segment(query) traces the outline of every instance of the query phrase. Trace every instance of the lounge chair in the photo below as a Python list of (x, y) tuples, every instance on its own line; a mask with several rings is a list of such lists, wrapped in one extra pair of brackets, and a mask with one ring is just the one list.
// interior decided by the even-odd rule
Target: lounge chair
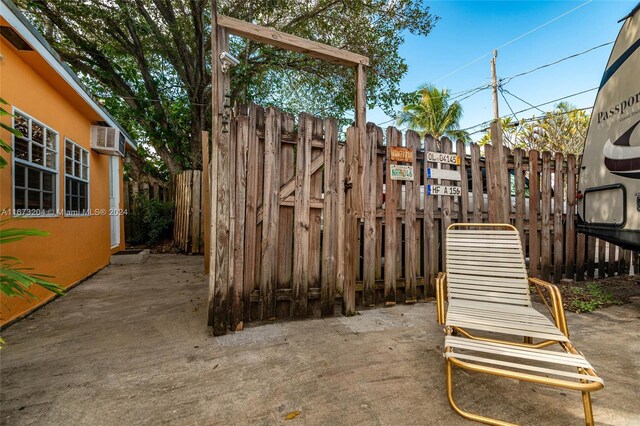
[[(446, 237), (446, 273), (440, 273), (436, 279), (437, 297), (437, 319), (445, 328), (444, 355), (446, 362), (447, 395), (452, 408), (465, 418), (489, 424), (504, 425), (508, 423), (462, 410), (453, 400), (452, 367), (456, 367), (472, 371), (573, 390), (582, 391), (586, 425), (594, 425), (590, 392), (602, 389), (604, 382), (570, 340), (560, 293), (557, 287), (540, 279), (528, 278), (518, 231), (512, 225), (460, 223), (449, 226)], [(534, 286), (549, 309), (553, 321), (532, 307), (529, 285)], [(557, 344), (560, 352), (542, 348)]]

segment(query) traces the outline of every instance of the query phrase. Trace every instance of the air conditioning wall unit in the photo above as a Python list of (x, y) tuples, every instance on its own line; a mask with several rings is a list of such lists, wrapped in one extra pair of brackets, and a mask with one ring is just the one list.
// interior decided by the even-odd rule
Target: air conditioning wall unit
[(123, 156), (124, 158), (125, 153), (126, 137), (119, 131), (121, 130), (115, 128), (102, 126), (92, 125), (91, 128), (91, 148), (96, 151), (103, 154), (115, 156)]

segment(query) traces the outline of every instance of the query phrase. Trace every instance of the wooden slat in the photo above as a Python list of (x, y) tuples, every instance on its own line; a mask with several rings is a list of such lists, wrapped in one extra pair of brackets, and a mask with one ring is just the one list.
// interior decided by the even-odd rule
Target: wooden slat
[[(276, 287), (279, 289), (291, 288), (292, 282), (294, 250), (293, 246), (294, 222), (294, 203), (292, 199), (292, 203), (284, 204), (280, 201), (278, 241), (278, 249), (277, 280)], [(280, 174), (279, 181), (282, 191), (282, 185), (292, 179), (295, 179), (295, 147), (291, 144), (280, 144)], [(281, 114), (281, 136), (294, 131), (295, 125), (295, 120), (293, 115), (285, 113)], [(284, 303), (276, 301), (276, 317), (289, 317), (291, 314), (291, 308), (290, 303)]]
[(576, 257), (576, 235), (575, 231), (576, 211), (576, 188), (577, 178), (576, 159), (574, 154), (568, 154), (566, 159), (567, 165), (567, 192), (566, 207), (566, 233), (565, 237), (566, 243), (566, 253), (565, 257), (566, 271), (566, 278), (574, 279), (574, 260)]
[(387, 127), (387, 140), (385, 198), (385, 228), (384, 267), (385, 289), (384, 294), (385, 306), (395, 305), (396, 301), (396, 281), (397, 273), (396, 269), (397, 245), (398, 235), (396, 214), (397, 202), (397, 198), (401, 196), (399, 192), (400, 188), (398, 182), (390, 179), (391, 173), (391, 167), (390, 154), (392, 147), (399, 146), (401, 139), (401, 134), (395, 127)]
[[(453, 197), (447, 196), (440, 196), (442, 207), (442, 225), (441, 230), (442, 234), (441, 241), (441, 247), (442, 265), (446, 264), (446, 253), (447, 242), (445, 237), (448, 226), (452, 223)], [(448, 138), (444, 137), (441, 139), (442, 152), (449, 155), (452, 151), (452, 143)], [(440, 185), (449, 185), (452, 183), (447, 180), (441, 180)], [(451, 169), (450, 165), (441, 164), (441, 167), (446, 170)]]
[[(437, 196), (426, 195), (426, 191), (427, 185), (435, 183), (435, 179), (427, 179), (427, 169), (430, 167), (435, 167), (435, 163), (431, 163), (424, 160), (424, 183), (425, 198), (424, 219), (424, 227), (423, 227), (425, 247), (424, 262), (424, 274), (425, 296), (431, 297), (435, 296), (435, 277), (438, 272), (438, 261), (439, 257), (438, 250), (438, 235), (434, 217), (434, 211), (437, 207)], [(436, 151), (436, 140), (428, 134), (425, 138), (425, 151)]]
[(337, 124), (336, 119), (327, 119), (324, 124), (325, 130), (324, 167), (324, 198), (322, 256), (321, 308), (322, 317), (334, 315), (337, 269), (337, 255), (338, 241), (341, 237), (338, 233), (337, 219), (338, 211), (337, 207), (338, 199), (338, 170), (339, 164)]
[[(319, 209), (312, 208), (310, 212), (309, 243), (309, 279), (308, 288), (320, 288), (321, 284), (321, 225), (322, 211)], [(310, 183), (310, 202), (315, 199), (320, 200), (319, 207), (323, 207), (322, 197), (323, 173), (322, 169), (311, 174)], [(323, 120), (319, 118), (312, 118), (312, 140), (316, 139), (323, 142)], [(311, 145), (311, 159), (319, 159), (324, 162), (324, 145), (317, 146)], [(311, 315), (315, 313), (320, 314), (320, 304), (314, 301), (309, 307), (308, 314)]]
[(263, 200), (264, 222), (262, 226), (261, 277), (260, 282), (261, 306), (261, 320), (273, 319), (275, 315), (275, 299), (277, 252), (279, 209), (278, 199), (280, 186), (279, 181), (281, 119), (279, 110), (270, 106), (267, 110), (265, 128), (264, 173), (264, 183)]
[(562, 277), (563, 260), (564, 240), (563, 218), (564, 196), (563, 161), (563, 157), (562, 153), (555, 153), (555, 160), (554, 183), (554, 206), (553, 210), (554, 216), (553, 226), (554, 230), (553, 241), (553, 254), (554, 258), (553, 263), (553, 268), (554, 282), (559, 283)]
[(523, 251), (526, 251), (526, 245), (525, 222), (527, 212), (525, 206), (525, 171), (523, 163), (524, 153), (522, 149), (516, 148), (514, 151), (514, 169), (515, 191), (515, 225), (519, 232)]
[(245, 227), (245, 252), (244, 256), (245, 260), (244, 277), (243, 300), (243, 319), (246, 324), (252, 320), (251, 315), (251, 303), (250, 296), (256, 282), (256, 268), (258, 239), (256, 214), (258, 202), (258, 193), (259, 175), (261, 171), (258, 155), (258, 138), (256, 133), (258, 116), (263, 114), (262, 109), (252, 103), (249, 108), (249, 115), (247, 147), (247, 188), (245, 218), (246, 222)]
[(204, 271), (205, 275), (209, 275), (210, 259), (211, 216), (210, 218), (211, 199), (210, 184), (211, 186), (210, 167), (210, 157), (209, 136), (209, 132), (203, 130), (201, 134), (202, 150), (202, 204), (203, 228), (202, 232), (204, 260)]
[(596, 238), (592, 236), (588, 236), (587, 243), (587, 278), (592, 279), (595, 277), (595, 258)]
[(420, 140), (419, 136), (416, 132), (409, 130), (406, 134), (406, 146), (414, 151), (414, 161), (410, 164), (413, 168), (416, 181), (409, 181), (405, 182), (405, 253), (405, 303), (415, 303), (417, 300), (417, 248), (416, 210), (419, 203), (420, 191), (419, 178), (420, 170), (417, 163), (415, 154), (419, 150)]
[(599, 239), (597, 240), (598, 252), (598, 278), (605, 278), (607, 270), (606, 256), (607, 250), (607, 243), (603, 240)]
[(466, 164), (466, 145), (464, 141), (459, 138), (456, 143), (456, 153), (461, 157), (461, 163), (459, 168), (461, 175), (460, 187), (461, 189), (461, 195), (458, 200), (459, 206), (459, 214), (458, 221), (463, 222), (468, 222), (469, 200), (469, 193)]
[(230, 33), (252, 40), (272, 45), (280, 48), (305, 54), (309, 56), (340, 65), (351, 67), (361, 65), (369, 66), (369, 60), (367, 57), (344, 50), (289, 34), (222, 15), (218, 15), (218, 25), (227, 28)]
[(364, 187), (362, 192), (364, 199), (364, 247), (363, 280), (364, 284), (363, 293), (363, 306), (375, 306), (375, 293), (376, 241), (377, 237), (376, 232), (376, 190), (377, 130), (375, 124), (371, 123), (367, 123), (366, 130), (366, 138), (361, 151), (363, 155), (363, 167)]
[(337, 198), (337, 233), (338, 237), (337, 244), (337, 271), (336, 290), (341, 296), (343, 293), (345, 274), (346, 231), (346, 195), (345, 188), (347, 152), (346, 145), (339, 145), (338, 150), (338, 175)]
[(352, 126), (347, 129), (346, 160), (346, 176), (345, 189), (350, 186), (346, 195), (345, 218), (345, 259), (342, 302), (342, 315), (349, 316), (355, 315), (355, 291), (356, 271), (359, 253), (357, 252), (358, 226), (357, 206), (359, 197), (358, 186), (359, 150), (359, 137), (357, 129)]
[[(382, 216), (378, 216), (377, 212), (383, 208), (384, 200), (384, 184), (385, 166), (386, 148), (384, 145), (384, 134), (382, 128), (378, 127), (376, 128), (378, 153), (376, 155), (376, 234), (377, 235), (375, 249), (376, 254), (375, 265), (375, 271), (376, 281), (383, 280), (383, 271), (382, 262), (384, 254), (383, 253), (383, 220)], [(385, 149), (384, 154), (379, 153), (380, 148)], [(381, 300), (384, 301), (384, 294)]]
[(489, 223), (498, 223), (500, 215), (498, 209), (498, 203), (500, 198), (500, 189), (498, 185), (495, 167), (496, 166), (494, 158), (495, 154), (494, 147), (490, 145), (485, 145), (484, 148), (485, 156), (486, 182), (488, 205), (488, 219)]
[(233, 281), (230, 288), (230, 299), (231, 303), (230, 314), (230, 326), (231, 330), (239, 331), (243, 329), (244, 325), (243, 316), (244, 318), (244, 270), (246, 265), (244, 260), (245, 250), (245, 231), (246, 207), (247, 147), (249, 136), (249, 117), (240, 115), (237, 119), (235, 139), (236, 139), (235, 162), (235, 205), (233, 255)]
[(480, 224), (483, 220), (484, 198), (483, 193), (483, 181), (480, 162), (480, 147), (476, 144), (471, 144), (471, 164), (472, 182), (473, 204), (473, 221)]
[(191, 204), (192, 214), (190, 226), (191, 226), (191, 253), (200, 253), (201, 234), (201, 230), (200, 226), (201, 222), (201, 196), (202, 174), (201, 170), (193, 170), (192, 191), (192, 197)]
[(309, 241), (310, 209), (309, 204), (311, 180), (310, 170), (311, 154), (312, 117), (304, 113), (299, 116), (299, 123), (296, 168), (296, 198), (294, 222), (294, 250), (293, 273), (292, 316), (297, 317), (303, 317), (307, 315), (307, 294), (309, 282)]
[(577, 235), (576, 258), (576, 281), (583, 281), (585, 276), (585, 267), (586, 245), (586, 238), (585, 234), (579, 233)]
[(530, 149), (529, 154), (529, 242), (529, 274), (533, 277), (539, 277), (540, 247), (538, 229), (538, 218), (540, 205), (540, 201), (538, 163), (538, 151)]
[(550, 219), (551, 207), (551, 153), (547, 151), (542, 153), (542, 163), (541, 192), (542, 196), (541, 219), (541, 278), (546, 281), (549, 280), (551, 269), (551, 223)]
[(613, 243), (608, 243), (608, 255), (607, 270), (607, 274), (609, 277), (613, 277), (617, 272), (616, 251), (616, 247)]

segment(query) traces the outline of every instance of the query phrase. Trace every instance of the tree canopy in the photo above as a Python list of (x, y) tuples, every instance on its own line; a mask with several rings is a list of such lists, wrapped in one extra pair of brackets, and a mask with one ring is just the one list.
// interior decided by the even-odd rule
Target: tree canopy
[[(200, 132), (211, 127), (210, 0), (17, 0), (18, 5), (22, 7), (65, 61), (80, 75), (96, 97), (103, 99), (106, 107), (136, 138), (151, 145), (172, 174), (184, 167), (198, 167), (200, 162)], [(427, 36), (437, 19), (420, 0), (314, 0), (218, 0), (219, 13), (362, 54), (370, 58), (371, 65), (368, 70), (367, 93), (369, 105), (378, 105), (389, 113), (403, 99), (398, 84), (408, 67), (397, 51), (407, 32)], [(269, 46), (232, 37), (231, 52), (242, 61), (232, 72), (232, 98), (243, 103), (252, 101), (265, 105), (274, 105), (293, 113), (304, 111), (323, 116), (335, 116), (346, 122), (353, 107), (354, 90), (353, 71)]]
[(467, 141), (468, 137), (466, 133), (459, 130), (459, 123), (462, 117), (463, 111), (462, 107), (459, 102), (449, 103), (450, 94), (447, 88), (441, 90), (429, 84), (421, 86), (415, 93), (413, 101), (405, 105), (398, 115), (397, 119), (398, 125), (406, 125), (408, 128), (416, 131), (422, 136), (429, 134), (438, 139), (443, 136), (446, 136), (453, 139), (461, 138)]
[[(578, 109), (572, 104), (565, 102), (560, 102), (554, 106), (553, 110), (547, 112), (543, 115), (526, 120), (513, 120), (510, 116), (501, 120), (503, 135), (503, 143), (510, 148), (522, 148), (526, 150), (534, 149), (540, 151), (560, 152), (564, 154), (582, 154), (589, 124), (590, 116), (582, 109)], [(490, 131), (479, 141), (482, 146), (491, 141)]]

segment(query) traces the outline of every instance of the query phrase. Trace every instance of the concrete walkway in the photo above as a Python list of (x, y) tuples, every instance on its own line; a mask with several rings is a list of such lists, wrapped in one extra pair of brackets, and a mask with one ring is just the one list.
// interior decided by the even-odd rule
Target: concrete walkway
[[(7, 344), (1, 352), (0, 420), (2, 424), (100, 425), (159, 424), (349, 424), (416, 424), (471, 425), (454, 413), (446, 401), (442, 349), (443, 335), (435, 320), (435, 303), (368, 310), (355, 317), (284, 322), (253, 327), (236, 334), (213, 339), (205, 325), (207, 290), (201, 268), (203, 258), (173, 255), (155, 255), (144, 265), (110, 266), (70, 292), (1, 333)], [(631, 304), (584, 315), (567, 315), (573, 340), (606, 381), (605, 389), (592, 395), (597, 424), (616, 425), (640, 425), (640, 300)], [(458, 372), (456, 395), (462, 407), (521, 424), (583, 425), (580, 393), (556, 390), (505, 379), (496, 379)], [(284, 418), (294, 410), (301, 413), (291, 421)]]

